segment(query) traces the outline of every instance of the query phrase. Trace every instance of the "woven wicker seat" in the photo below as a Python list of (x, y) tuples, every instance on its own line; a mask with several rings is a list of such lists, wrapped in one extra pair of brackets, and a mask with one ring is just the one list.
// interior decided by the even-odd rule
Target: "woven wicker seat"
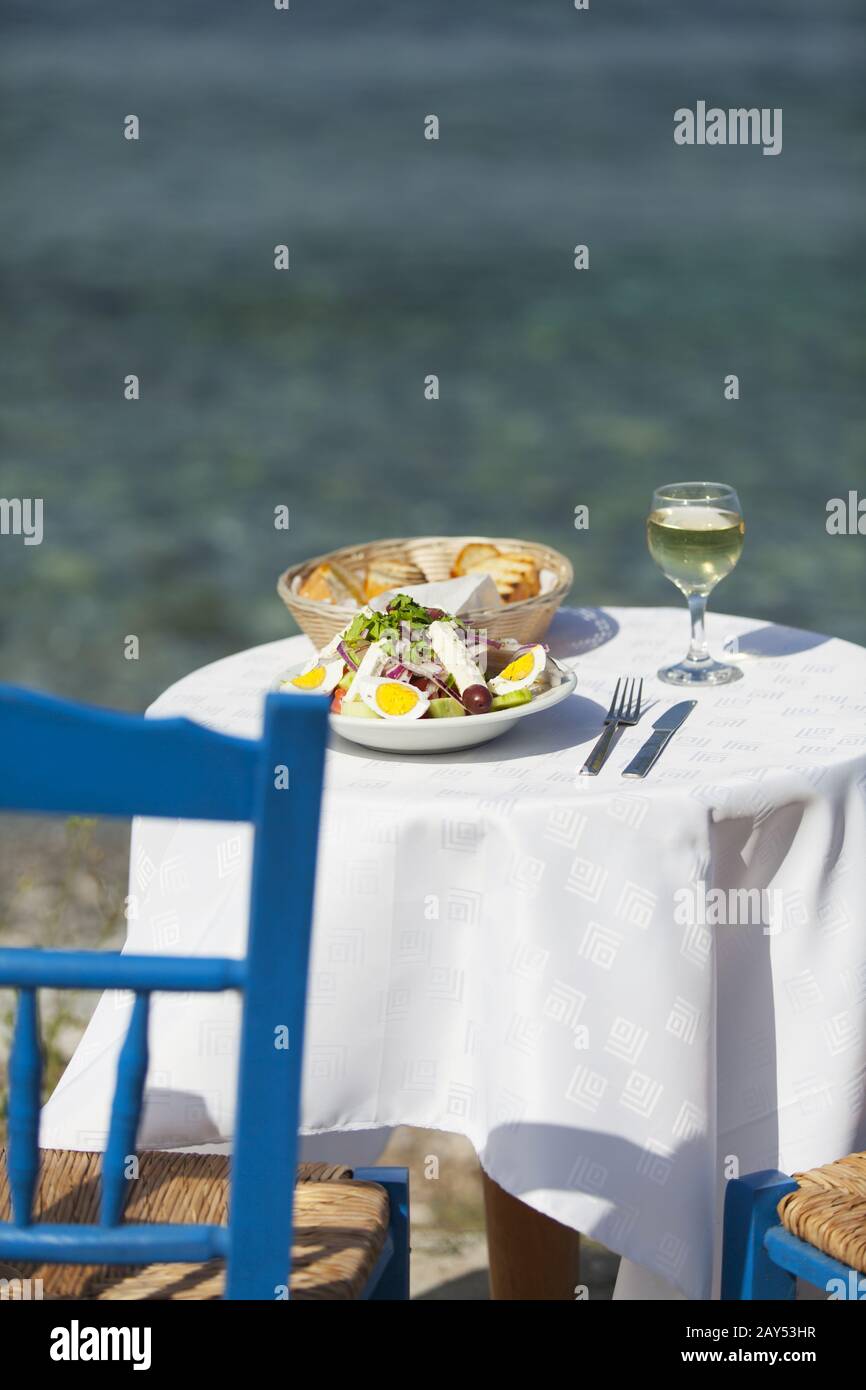
[(778, 1213), (783, 1226), (794, 1235), (850, 1267), (866, 1274), (866, 1153), (855, 1153), (823, 1166), (793, 1175), (799, 1187), (784, 1196), (778, 1204)]
[[(384, 1245), (388, 1229), (389, 1203), (386, 1191), (376, 1183), (353, 1181), (350, 1168), (325, 1164), (300, 1164), (296, 1189), (291, 1281), (291, 1298), (348, 1300), (359, 1297)], [(229, 1159), (221, 1156), (171, 1152), (142, 1153), (138, 1179), (131, 1182), (125, 1218), (136, 1223), (160, 1222), (226, 1224), (229, 1189)], [(5, 1278), (41, 1278), (45, 1297), (83, 1299), (217, 1299), (223, 1295), (224, 1261), (215, 1259), (204, 1264), (158, 1264), (117, 1267), (44, 1264), (0, 1271)], [(43, 1150), (34, 1220), (61, 1223), (98, 1223), (101, 1154), (61, 1150)], [(0, 1150), (0, 1219), (10, 1220), (10, 1205), (4, 1152)]]

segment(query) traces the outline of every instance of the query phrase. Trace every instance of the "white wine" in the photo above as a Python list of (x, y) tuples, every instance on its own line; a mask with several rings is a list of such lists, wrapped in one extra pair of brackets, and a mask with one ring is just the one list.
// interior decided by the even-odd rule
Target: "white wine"
[(741, 679), (743, 674), (737, 666), (717, 662), (710, 654), (705, 633), (705, 613), (707, 597), (720, 580), (727, 576), (738, 562), (743, 547), (744, 527), (742, 511), (736, 491), (724, 483), (695, 481), (668, 484), (654, 491), (647, 524), (648, 549), (665, 576), (687, 596), (692, 638), (685, 659), (658, 670), (658, 678), (669, 685), (702, 687), (724, 685)]
[(704, 503), (692, 505), (661, 506), (651, 512), (647, 522), (648, 546), (653, 559), (665, 575), (686, 595), (708, 595), (719, 581), (728, 575), (737, 563), (743, 547), (744, 521), (740, 513)]

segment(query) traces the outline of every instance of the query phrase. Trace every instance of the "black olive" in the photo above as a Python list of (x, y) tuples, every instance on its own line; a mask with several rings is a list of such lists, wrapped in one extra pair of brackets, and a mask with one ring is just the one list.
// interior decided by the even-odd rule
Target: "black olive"
[(462, 694), (463, 702), (469, 714), (481, 714), (487, 712), (490, 708), (492, 701), (491, 693), (485, 685), (475, 684), (465, 689)]

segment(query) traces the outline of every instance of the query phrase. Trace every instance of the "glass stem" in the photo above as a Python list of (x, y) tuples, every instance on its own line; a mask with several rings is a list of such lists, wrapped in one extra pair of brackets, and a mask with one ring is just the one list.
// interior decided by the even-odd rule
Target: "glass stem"
[(691, 639), (687, 657), (688, 662), (703, 662), (709, 660), (709, 653), (706, 639), (704, 622), (707, 600), (707, 595), (692, 594), (687, 596), (691, 626)]

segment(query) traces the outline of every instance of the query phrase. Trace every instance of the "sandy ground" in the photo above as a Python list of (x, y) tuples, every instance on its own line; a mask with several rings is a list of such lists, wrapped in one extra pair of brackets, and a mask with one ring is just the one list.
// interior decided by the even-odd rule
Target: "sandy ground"
[[(472, 1147), (463, 1137), (404, 1127), (394, 1133), (380, 1161), (409, 1167), (412, 1232), (411, 1297), (423, 1300), (475, 1301), (489, 1299), (486, 1244), (480, 1170)], [(583, 1240), (581, 1252), (581, 1282), (587, 1285), (589, 1299), (611, 1299), (619, 1258), (595, 1242)], [(434, 1150), (439, 1162), (439, 1178), (428, 1178), (426, 1157)]]

